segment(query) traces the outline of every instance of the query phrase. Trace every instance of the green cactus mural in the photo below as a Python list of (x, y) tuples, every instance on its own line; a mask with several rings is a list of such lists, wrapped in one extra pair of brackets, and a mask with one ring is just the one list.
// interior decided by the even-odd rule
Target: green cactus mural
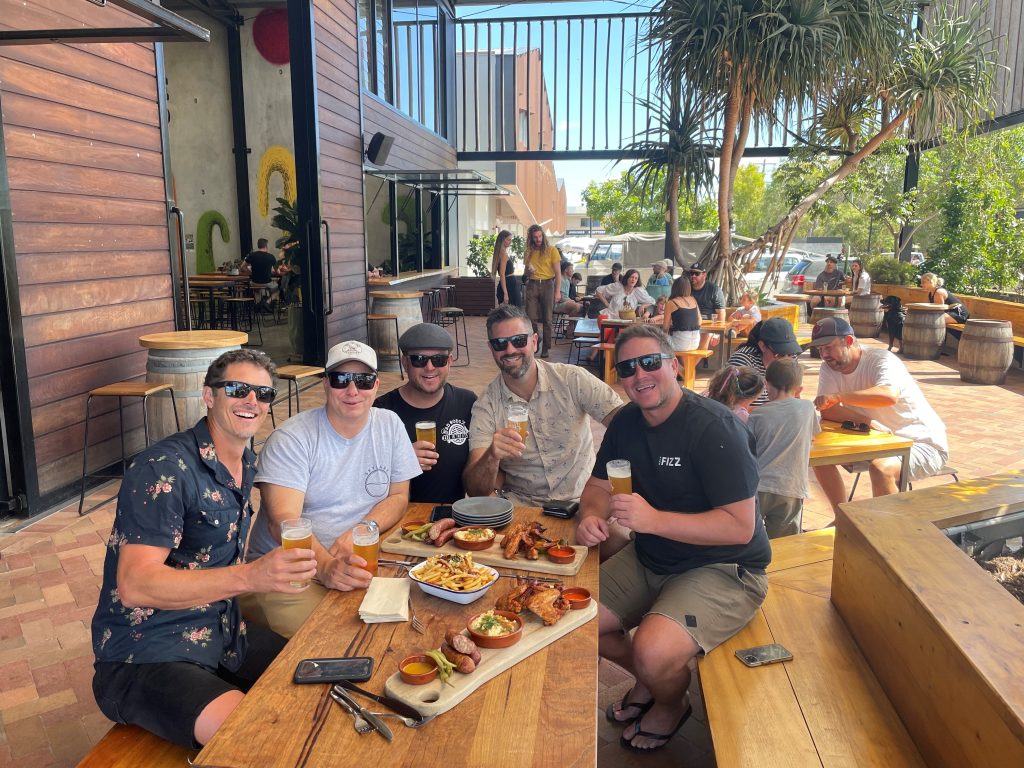
[(199, 219), (196, 229), (196, 261), (197, 273), (211, 272), (216, 270), (213, 254), (213, 245), (212, 236), (214, 225), (219, 228), (222, 241), (226, 243), (230, 242), (231, 236), (229, 224), (223, 215), (215, 210), (210, 210), (203, 213)]

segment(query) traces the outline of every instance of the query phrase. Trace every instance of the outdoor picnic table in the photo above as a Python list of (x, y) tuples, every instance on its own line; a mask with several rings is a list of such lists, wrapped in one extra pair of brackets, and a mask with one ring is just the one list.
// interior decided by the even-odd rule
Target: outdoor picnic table
[[(386, 721), (395, 735), (391, 744), (375, 733), (356, 734), (352, 718), (328, 697), (329, 685), (294, 685), (291, 678), (298, 663), (305, 658), (367, 655), (376, 660), (372, 678), (359, 686), (379, 694), (403, 657), (439, 646), (447, 628), (464, 628), (468, 617), (489, 609), (514, 581), (502, 578), (481, 599), (465, 607), (426, 595), (413, 585), (412, 602), (417, 617), (427, 626), (425, 635), (416, 634), (408, 623), (363, 624), (356, 613), (365, 591), (331, 591), (197, 757), (192, 765), (222, 768), (320, 766), (340, 764), (426, 766), (510, 765), (591, 766), (597, 762), (597, 621), (593, 619), (489, 681), (454, 708), (415, 730), (390, 717)], [(540, 508), (516, 508), (516, 520), (542, 520), (550, 536), (572, 538), (573, 523), (541, 516)], [(566, 584), (583, 586), (598, 598), (598, 556), (592, 550), (577, 575), (565, 579)], [(404, 521), (428, 520), (432, 504), (411, 504)], [(380, 575), (401, 576), (403, 571), (382, 566)], [(357, 696), (360, 703), (376, 712), (383, 709)]]
[(847, 464), (894, 456), (902, 459), (902, 466), (898, 486), (900, 491), (906, 491), (909, 480), (909, 459), (913, 441), (890, 433), (872, 430), (866, 433), (843, 429), (838, 422), (822, 420), (821, 425), (822, 430), (812, 441), (809, 463), (811, 467), (818, 466)]
[(803, 293), (807, 295), (823, 297), (831, 297), (839, 299), (838, 306), (843, 307), (847, 298), (853, 295), (852, 291), (844, 289), (822, 289), (804, 288)]

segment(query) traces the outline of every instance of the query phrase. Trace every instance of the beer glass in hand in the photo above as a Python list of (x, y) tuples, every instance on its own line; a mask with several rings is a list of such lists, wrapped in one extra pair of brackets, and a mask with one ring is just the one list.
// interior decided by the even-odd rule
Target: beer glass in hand
[(624, 494), (628, 495), (632, 494), (631, 465), (628, 460), (613, 460), (606, 463), (607, 476), (612, 487), (612, 495)]
[[(291, 520), (284, 520), (281, 524), (281, 541), (283, 549), (312, 549), (312, 525), (309, 519), (300, 518)], [(304, 589), (309, 586), (309, 579), (291, 582), (292, 587)]]
[(365, 569), (373, 575), (377, 575), (379, 547), (379, 529), (377, 523), (372, 520), (365, 520), (356, 524), (352, 530), (353, 553), (366, 561)]
[(517, 403), (512, 403), (507, 406), (507, 427), (517, 431), (525, 443), (528, 433), (528, 409), (526, 405)]
[(428, 442), (435, 446), (437, 442), (436, 435), (436, 423), (433, 421), (419, 421), (415, 423), (416, 436), (417, 442)]

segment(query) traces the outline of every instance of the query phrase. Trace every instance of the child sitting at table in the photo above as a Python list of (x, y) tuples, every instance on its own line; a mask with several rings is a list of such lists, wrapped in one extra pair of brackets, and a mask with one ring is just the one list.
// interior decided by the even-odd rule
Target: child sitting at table
[(649, 314), (645, 321), (646, 322), (660, 325), (663, 323), (667, 300), (667, 296), (662, 296), (657, 299), (655, 304), (648, 309)]
[(739, 335), (748, 335), (752, 327), (762, 319), (760, 311), (757, 305), (758, 295), (757, 291), (747, 291), (740, 296), (740, 306), (727, 319), (729, 326), (728, 334), (731, 338), (735, 338)]
[(728, 406), (740, 420), (746, 424), (750, 416), (750, 405), (760, 396), (765, 384), (765, 379), (759, 372), (750, 367), (729, 365), (721, 370), (710, 380), (706, 396)]
[(777, 359), (769, 365), (765, 376), (769, 402), (754, 409), (748, 424), (755, 437), (759, 470), (758, 503), (770, 539), (800, 533), (803, 503), (808, 493), (808, 460), (813, 436), (820, 432), (820, 417), (812, 401), (801, 400), (803, 368), (797, 361), (792, 359)]

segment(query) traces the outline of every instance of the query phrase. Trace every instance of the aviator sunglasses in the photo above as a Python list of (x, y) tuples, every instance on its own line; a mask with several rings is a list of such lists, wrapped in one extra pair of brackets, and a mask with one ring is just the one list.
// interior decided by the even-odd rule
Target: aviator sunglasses
[(442, 354), (427, 355), (421, 354), (408, 354), (409, 364), (415, 368), (425, 368), (428, 361), (432, 364), (434, 368), (439, 368), (446, 367), (449, 363), (450, 356), (447, 352)]
[(673, 356), (663, 353), (645, 355), (621, 361), (615, 364), (615, 368), (618, 374), (621, 379), (629, 378), (636, 375), (637, 365), (647, 372), (651, 372), (661, 369), (663, 364), (662, 359), (672, 359)]
[(529, 334), (524, 333), (505, 337), (498, 337), (489, 339), (488, 342), (494, 351), (499, 352), (504, 350), (510, 341), (516, 349), (522, 349), (527, 346), (529, 339)]
[(335, 389), (344, 389), (348, 387), (349, 383), (354, 381), (357, 389), (362, 390), (369, 390), (373, 388), (377, 380), (377, 373), (370, 373), (331, 371), (327, 375), (331, 387)]
[(243, 399), (247, 398), (250, 392), (255, 392), (257, 401), (263, 403), (271, 404), (276, 397), (277, 391), (274, 387), (262, 385), (252, 385), (245, 382), (235, 381), (228, 381), (220, 381), (210, 384), (210, 387), (215, 389), (222, 388), (226, 396), (236, 399)]

